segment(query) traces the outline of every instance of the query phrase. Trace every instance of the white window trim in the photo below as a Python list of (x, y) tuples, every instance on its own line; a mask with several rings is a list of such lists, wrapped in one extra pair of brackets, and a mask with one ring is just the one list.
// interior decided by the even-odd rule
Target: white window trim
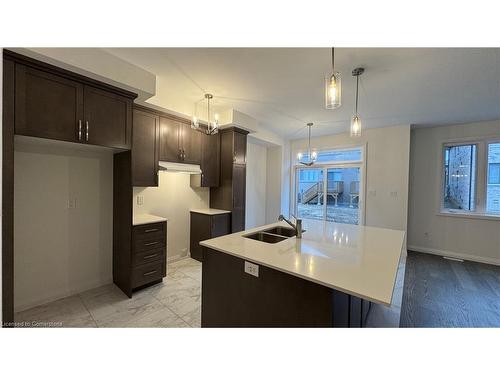
[(296, 179), (297, 169), (314, 169), (320, 168), (324, 169), (340, 167), (349, 168), (356, 167), (360, 167), (360, 175), (361, 179), (360, 183), (359, 208), (359, 216), (358, 225), (365, 225), (366, 209), (366, 188), (367, 170), (366, 166), (367, 144), (365, 144), (328, 147), (316, 148), (317, 152), (325, 151), (350, 150), (361, 149), (361, 161), (354, 161), (324, 162), (316, 163), (310, 167), (308, 167), (298, 163), (296, 157), (297, 152), (304, 152), (299, 149), (292, 150), (293, 162), (290, 175), (290, 213), (296, 215), (297, 211), (296, 197), (297, 189), (297, 181)]
[[(439, 194), (437, 214), (439, 216), (477, 219), (496, 220), (500, 220), (500, 216), (486, 211), (487, 204), (488, 166), (487, 158), (489, 144), (494, 143), (499, 143), (500, 140), (496, 134), (495, 136), (472, 137), (457, 139), (451, 139), (440, 143), (440, 159), (438, 172), (439, 174)], [(450, 146), (471, 145), (476, 144), (476, 174), (475, 179), (476, 183), (475, 188), (475, 210), (473, 211), (450, 209), (444, 208), (444, 163), (445, 147)]]

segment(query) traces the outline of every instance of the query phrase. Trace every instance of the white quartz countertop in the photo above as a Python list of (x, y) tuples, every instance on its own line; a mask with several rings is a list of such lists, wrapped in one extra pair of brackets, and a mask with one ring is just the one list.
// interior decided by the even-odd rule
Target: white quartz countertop
[(277, 226), (288, 226), (281, 222), (203, 241), (201, 245), (262, 265), (374, 302), (390, 306), (395, 285), (399, 262), (405, 238), (405, 231), (319, 221), (315, 220), (303, 220), (303, 239), (292, 237), (274, 244), (267, 243), (243, 237), (243, 236)]
[(191, 209), (190, 212), (192, 212), (207, 215), (215, 215), (231, 213), (231, 211), (224, 210), (218, 209), (209, 208), (207, 209)]
[(140, 225), (155, 223), (167, 221), (169, 219), (162, 217), (158, 216), (149, 214), (138, 214), (133, 216), (133, 226)]

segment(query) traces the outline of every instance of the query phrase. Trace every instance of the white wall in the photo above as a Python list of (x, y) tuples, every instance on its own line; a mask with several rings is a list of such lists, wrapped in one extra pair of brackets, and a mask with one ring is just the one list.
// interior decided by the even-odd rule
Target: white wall
[[(348, 133), (312, 138), (312, 146), (318, 149), (327, 149), (333, 147), (346, 147), (360, 145), (366, 145), (367, 154), (366, 159), (366, 170), (365, 225), (394, 229), (406, 230), (407, 224), (408, 184), (409, 167), (410, 125), (397, 126), (363, 130), (361, 138), (351, 138)], [(307, 148), (307, 139), (291, 141), (291, 148), (290, 159), (294, 162), (296, 153)], [(293, 177), (291, 174), (286, 189), (289, 189)], [(390, 194), (395, 191), (396, 196)]]
[(431, 128), (413, 129), (411, 133), (411, 149), (409, 215), (408, 248), (416, 250), (458, 257), (471, 260), (500, 264), (500, 221), (458, 217), (442, 216), (438, 215), (441, 189), (440, 166), (442, 143), (463, 138), (478, 137), (500, 137), (500, 121), (493, 121)]
[[(60, 143), (21, 143), (16, 139), (15, 151), (14, 212), (14, 282), (15, 310), (17, 311), (112, 282), (112, 154), (108, 151), (77, 148)], [(68, 209), (69, 199), (76, 199), (76, 208)]]
[[(181, 173), (159, 172), (159, 186), (143, 188), (133, 187), (133, 197), (134, 201), (133, 208), (134, 214), (148, 213), (168, 218), (167, 229), (167, 257), (172, 260), (187, 256), (189, 241), (190, 209), (197, 208), (208, 208), (209, 204), (209, 188), (190, 188), (190, 175)], [(137, 205), (137, 195), (143, 196), (144, 200), (143, 205)]]
[(267, 149), (266, 194), (266, 224), (276, 222), (281, 212), (281, 197), (283, 158), (283, 146), (271, 146)]
[(267, 177), (267, 146), (253, 142), (252, 137), (248, 137), (247, 148), (246, 181), (246, 196), (245, 225), (246, 229), (252, 228), (266, 224), (266, 191), (267, 185), (266, 181)]

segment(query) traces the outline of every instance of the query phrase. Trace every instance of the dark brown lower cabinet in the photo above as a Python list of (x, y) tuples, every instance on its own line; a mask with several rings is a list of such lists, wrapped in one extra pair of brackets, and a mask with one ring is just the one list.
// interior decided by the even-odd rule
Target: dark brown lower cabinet
[(245, 273), (245, 260), (219, 251), (203, 247), (202, 298), (202, 327), (360, 327), (364, 326), (371, 302), (362, 299), (268, 267), (259, 265), (258, 277)]
[(132, 290), (161, 281), (166, 275), (166, 241), (167, 231), (166, 222), (160, 222), (133, 226), (132, 235), (132, 245), (131, 284)]
[(192, 211), (190, 221), (190, 257), (199, 261), (203, 261), (202, 249), (198, 242), (228, 234), (231, 232), (230, 222), (231, 224), (231, 213), (218, 213), (214, 214), (197, 212)]

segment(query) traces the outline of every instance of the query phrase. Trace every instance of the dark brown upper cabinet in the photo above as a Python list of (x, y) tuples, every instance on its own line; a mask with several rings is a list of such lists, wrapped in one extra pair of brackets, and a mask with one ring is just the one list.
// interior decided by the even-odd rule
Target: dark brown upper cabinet
[(164, 161), (175, 162), (182, 162), (182, 151), (179, 145), (179, 135), (180, 125), (179, 121), (166, 117), (160, 116), (160, 160)]
[(15, 134), (74, 142), (78, 142), (78, 128), (83, 129), (83, 105), (84, 85), (75, 81), (19, 64), (16, 64), (15, 75)]
[(120, 149), (131, 149), (132, 136), (132, 103), (137, 95), (132, 93), (66, 70), (5, 50), (4, 54), (15, 63), (15, 116), (14, 125), (16, 134), (64, 141), (84, 143)]
[(215, 187), (219, 186), (220, 176), (220, 133), (213, 135), (208, 135), (202, 134), (202, 143), (201, 168), (202, 172), (201, 179), (201, 187)]
[(203, 133), (191, 128), (190, 124), (182, 123), (181, 125), (180, 136), (181, 134), (180, 141), (182, 146), (183, 154), (183, 162), (190, 164), (201, 164), (201, 153), (202, 141)]
[(94, 87), (84, 86), (84, 134), (81, 135), (85, 143), (116, 148), (130, 149), (131, 145), (132, 125), (132, 101), (119, 95)]
[(133, 112), (133, 127), (132, 150), (132, 186), (158, 186), (159, 135), (160, 119), (158, 115), (145, 110), (135, 108)]
[(201, 164), (201, 143), (203, 134), (191, 128), (189, 124), (169, 117), (160, 116), (160, 160), (164, 161), (194, 164)]

